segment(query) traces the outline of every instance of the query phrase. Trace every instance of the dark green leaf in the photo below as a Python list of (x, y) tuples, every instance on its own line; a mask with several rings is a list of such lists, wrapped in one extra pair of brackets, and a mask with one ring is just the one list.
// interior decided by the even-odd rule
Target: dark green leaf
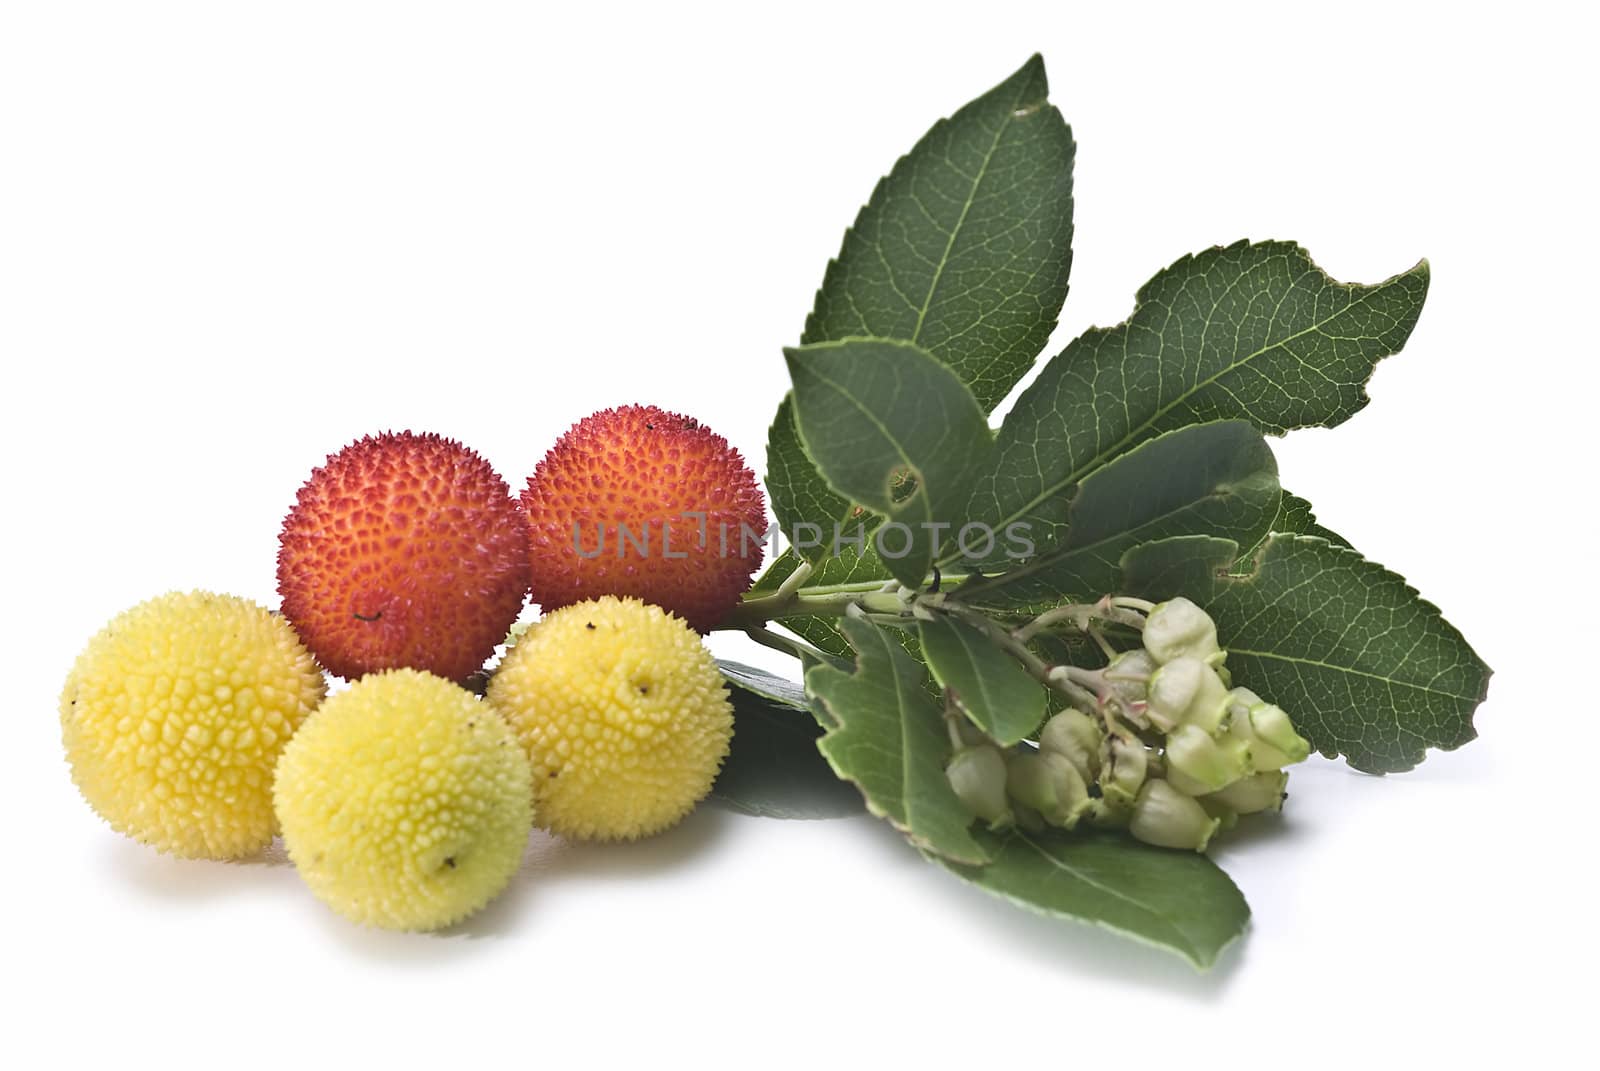
[[(856, 545), (858, 519), (853, 519), (847, 526), (848, 540), (841, 538), (837, 547), (827, 547), (828, 556), (817, 562), (804, 585), (808, 591), (823, 589), (830, 591), (854, 590), (867, 591), (876, 589), (892, 578), (885, 563), (872, 547), (871, 527), (864, 527), (860, 533), (863, 543)], [(799, 557), (792, 546), (776, 557), (751, 587), (753, 595), (776, 591), (800, 563)], [(871, 520), (875, 526), (877, 519), (874, 515)]]
[[(817, 616), (813, 617), (802, 616), (781, 619), (777, 622), (840, 664), (847, 665), (854, 661), (854, 651), (841, 629), (843, 618)], [(916, 663), (925, 664), (918, 635), (913, 629), (885, 629), (887, 635)], [(942, 702), (942, 690), (929, 673), (925, 673), (922, 680), (929, 696)], [(817, 707), (813, 699), (813, 711)]]
[(767, 671), (730, 660), (717, 659), (717, 664), (726, 680), (736, 688), (769, 701), (774, 704), (788, 707), (794, 710), (805, 711), (809, 709), (809, 703), (802, 685)]
[[(1278, 513), (1270, 528), (1271, 532), (1317, 536), (1337, 546), (1350, 548), (1350, 543), (1341, 536), (1318, 523), (1310, 503), (1306, 500), (1285, 491), (1281, 496)], [(1255, 542), (1241, 542), (1241, 546), (1249, 546), (1248, 550), (1242, 552), (1236, 564), (1235, 572), (1246, 572), (1250, 570), (1255, 555), (1267, 538), (1265, 533)], [(1225, 533), (1208, 533), (1220, 536)]]
[(794, 548), (793, 555), (814, 562), (822, 561), (830, 554), (835, 524), (845, 524), (857, 511), (848, 500), (834, 491), (820, 474), (804, 447), (794, 415), (792, 393), (781, 402), (769, 434), (766, 483), (774, 512), (784, 539), (804, 541), (811, 532), (817, 533), (815, 543)]
[(951, 872), (990, 893), (1042, 914), (1096, 924), (1180, 955), (1201, 969), (1212, 966), (1220, 953), (1242, 933), (1250, 914), (1245, 900), (1230, 878), (1203, 854), (1148, 847), (1119, 834), (1103, 833), (1072, 837), (1037, 835), (1016, 831), (1007, 835), (977, 834), (993, 858), (987, 866), (976, 867), (934, 859)]
[[(801, 340), (803, 344), (867, 336), (914, 341), (951, 368), (988, 412), (1009, 392), (1048, 340), (1066, 294), (1071, 260), (1073, 145), (1070, 130), (1048, 98), (1043, 61), (1036, 55), (1004, 83), (934, 126), (877, 186), (827, 270)], [(804, 453), (790, 404), (781, 406), (769, 436), (767, 486), (779, 523), (787, 534), (800, 522), (827, 529), (850, 515), (851, 503), (830, 488)], [(815, 547), (802, 555), (813, 562), (824, 555)]]
[(965, 386), (943, 365), (911, 343), (878, 340), (854, 340), (785, 350), (794, 388), (796, 419), (807, 452), (836, 491), (885, 515), (901, 529), (878, 546), (894, 576), (910, 586), (920, 584), (936, 551), (962, 522), (974, 483), (990, 462), (993, 439), (983, 412)]
[(1036, 55), (1002, 84), (935, 125), (881, 182), (847, 234), (838, 257), (830, 264), (802, 339), (802, 344), (866, 336), (914, 341), (948, 365), (988, 411), (1007, 395), (1048, 340), (1066, 295), (1071, 262), (1073, 141), (1068, 126), (1047, 99), (1048, 85), (1042, 59)]
[(1457, 630), (1399, 576), (1347, 549), (1314, 537), (1274, 533), (1260, 548), (1247, 575), (1230, 573), (1239, 551), (1233, 541), (1193, 537), (1164, 540), (1134, 549), (1123, 559), (1129, 591), (1156, 600), (1182, 593), (1205, 608), (1215, 619), (1235, 683), (1252, 689), (1287, 710), (1300, 732), (1325, 756), (1343, 755), (1355, 768), (1372, 773), (1408, 770), (1424, 759), (1429, 747), (1451, 750), (1474, 738), (1473, 713), (1486, 694), (1490, 671)]
[(754, 581), (750, 589), (751, 596), (775, 592), (802, 562), (791, 548), (787, 548), (770, 560), (763, 571)]
[[(770, 682), (779, 680), (757, 670), (721, 663), (725, 675), (739, 686), (731, 690), (735, 711), (735, 729), (731, 750), (713, 787), (712, 795), (739, 811), (758, 816), (782, 818), (832, 818), (858, 813), (863, 809), (861, 797), (854, 787), (839, 780), (816, 746), (822, 730), (807, 708), (800, 686), (784, 681), (780, 687)], [(774, 691), (786, 696), (776, 702), (763, 695)], [(798, 694), (801, 707), (795, 709), (787, 698)], [(741, 682), (749, 682), (761, 691), (746, 690)]]
[(940, 706), (927, 689), (925, 669), (883, 630), (864, 620), (845, 618), (839, 625), (857, 655), (854, 673), (821, 664), (806, 670), (807, 693), (822, 703), (831, 725), (818, 745), (839, 776), (858, 785), (871, 812), (888, 820), (917, 846), (934, 854), (978, 865), (988, 858), (969, 830), (973, 818), (951, 789), (943, 769), (951, 751)]
[(940, 616), (919, 623), (922, 653), (938, 684), (951, 693), (972, 722), (1004, 747), (1028, 737), (1041, 725), (1046, 709), (1045, 689), (1014, 659), (1000, 650), (985, 635), (968, 625), (947, 616)]
[(1290, 243), (1270, 242), (1216, 248), (1180, 260), (1142, 287), (1132, 318), (1117, 327), (1092, 329), (1068, 345), (1018, 399), (997, 437), (999, 460), (975, 497), (973, 513), (1000, 527), (1022, 519), (1043, 533), (1063, 525), (1073, 488), (1097, 468), (1146, 439), (1189, 424), (1242, 417), (1269, 434), (1311, 425), (1336, 426), (1366, 404), (1365, 385), (1378, 360), (1401, 349), (1417, 319), (1429, 284), (1427, 262), (1373, 287), (1338, 283), (1322, 272), (1302, 249)]
[(987, 606), (1012, 606), (1063, 601), (1069, 597), (1088, 601), (1114, 590), (1121, 580), (1121, 556), (1134, 545), (1171, 536), (1204, 534), (1235, 538), (1242, 545), (1252, 545), (1264, 537), (1278, 513), (1280, 493), (1275, 460), (1261, 433), (1245, 421), (1225, 421), (1182, 428), (1147, 441), (1098, 469), (1083, 481), (1072, 501), (1065, 527), (1034, 535), (1046, 548), (1037, 556), (998, 575), (971, 582), (961, 589), (963, 600)]
[(833, 618), (800, 616), (778, 620), (780, 624), (828, 656), (849, 661), (853, 660), (853, 651), (839, 627), (838, 619)]

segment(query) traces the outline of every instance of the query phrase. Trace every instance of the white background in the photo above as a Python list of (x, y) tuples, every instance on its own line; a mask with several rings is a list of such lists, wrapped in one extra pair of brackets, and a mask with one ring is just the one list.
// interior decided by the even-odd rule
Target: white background
[[(1595, 571), (1592, 564), (1595, 221), (1591, 34), (1561, 6), (1264, 5), (747, 5), (726, 10), (471, 4), (82, 4), (57, 1), (0, 8), (0, 356), (5, 372), (5, 665), (3, 1001), (8, 1055), (236, 1067), (357, 1057), (376, 1066), (669, 1061), (674, 1054), (747, 1066), (860, 1062), (871, 1056), (965, 1066), (1179, 1067), (1551, 1054), (1577, 1043), (1593, 953)], [(641, 846), (571, 847), (540, 838), (513, 889), (479, 918), (445, 937), (356, 930), (316, 903), (282, 861), (236, 866), (172, 861), (111, 834), (76, 797), (60, 754), (55, 694), (79, 646), (113, 613), (169, 588), (210, 587), (274, 604), (275, 531), (301, 480), (328, 452), (380, 428), (430, 429), (473, 444), (517, 487), (563, 427), (600, 407), (640, 400), (698, 415), (761, 464), (766, 424), (786, 385), (779, 347), (796, 339), (824, 265), (873, 182), (929, 125), (1040, 51), (1079, 143), (1074, 284), (1051, 353), (1085, 326), (1122, 320), (1141, 281), (1183, 253), (1243, 237), (1299, 239), (1336, 278), (1372, 282), (1431, 258), (1433, 291), (1408, 349), (1376, 372), (1372, 406), (1335, 432), (1296, 432), (1278, 450), (1285, 483), (1370, 556), (1406, 573), (1498, 670), (1476, 743), (1407, 775), (1376, 779), (1318, 759), (1298, 773), (1282, 828), (1228, 842), (1216, 853), (1254, 905), (1252, 929), (1210, 975), (1108, 933), (1034, 918), (953, 882), (869, 819), (783, 824), (704, 807), (679, 829)]]

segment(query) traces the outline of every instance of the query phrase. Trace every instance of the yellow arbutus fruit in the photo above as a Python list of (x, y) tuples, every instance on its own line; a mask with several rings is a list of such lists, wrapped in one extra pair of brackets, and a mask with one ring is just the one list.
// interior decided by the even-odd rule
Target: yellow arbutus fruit
[(339, 913), (355, 921), (389, 929), (428, 930), (450, 925), (483, 907), (506, 887), (518, 868), (531, 826), (531, 778), (528, 762), (507, 725), (481, 699), (457, 685), (417, 670), (403, 669), (366, 676), (326, 701), (287, 748), (277, 769), (275, 799), (289, 856), (314, 894)]
[(729, 750), (733, 728), (732, 707), (717, 664), (689, 624), (657, 607), (634, 599), (609, 596), (568, 606), (545, 617), (515, 644), (491, 680), (487, 699), (509, 721), (532, 761), (538, 825), (573, 839), (633, 839), (662, 831), (679, 821), (708, 793)]
[(178, 856), (227, 859), (251, 855), (267, 845), (277, 831), (271, 799), (273, 769), (284, 746), (325, 693), (325, 678), (286, 620), (245, 599), (196, 591), (159, 596), (122, 613), (90, 640), (69, 674), (59, 702), (63, 742), (74, 780), (90, 806), (119, 832)]

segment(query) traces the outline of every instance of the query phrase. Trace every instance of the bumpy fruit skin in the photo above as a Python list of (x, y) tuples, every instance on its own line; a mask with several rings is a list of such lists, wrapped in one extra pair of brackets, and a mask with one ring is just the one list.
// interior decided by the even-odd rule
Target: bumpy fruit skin
[(406, 432), (366, 437), (329, 458), (302, 487), (281, 531), (277, 576), (283, 611), (328, 671), (349, 679), (383, 669), (411, 666), (458, 682), (480, 669), (520, 612), (528, 587), (527, 546), (521, 511), (508, 486), (479, 455), (459, 443), (435, 435)]
[(74, 780), (90, 806), (116, 830), (165, 852), (185, 857), (223, 859), (247, 857), (268, 845), (277, 830), (271, 796), (273, 771), (282, 749), (325, 694), (326, 679), (287, 622), (248, 600), (198, 591), (162, 595), (123, 612), (92, 638), (69, 673), (59, 703), (64, 747)]
[(762, 556), (766, 521), (764, 497), (753, 473), (726, 440), (692, 419), (654, 407), (630, 406), (597, 412), (569, 429), (539, 464), (521, 497), (528, 525), (534, 600), (547, 611), (606, 594), (632, 596), (674, 612), (702, 633), (719, 624), (749, 585)]
[(350, 920), (389, 929), (426, 930), (447, 926), (479, 910), (503, 890), (517, 871), (531, 826), (531, 775), (526, 758), (506, 723), (480, 699), (459, 686), (429, 674), (403, 668), (368, 676), (330, 698), (290, 743), (278, 765), (274, 795), (287, 850), (303, 879), (319, 899)]
[(618, 840), (648, 836), (676, 824), (708, 793), (729, 750), (733, 728), (732, 709), (725, 683), (713, 659), (693, 630), (658, 607), (610, 596), (564, 608), (546, 616), (510, 650), (489, 684), (488, 701), (507, 718), (532, 760), (538, 824), (571, 839)]

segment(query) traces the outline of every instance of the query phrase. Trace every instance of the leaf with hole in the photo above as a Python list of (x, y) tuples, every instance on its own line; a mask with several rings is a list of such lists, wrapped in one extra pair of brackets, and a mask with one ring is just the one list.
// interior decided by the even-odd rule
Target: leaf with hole
[[(828, 267), (800, 342), (806, 344), (858, 337), (901, 339), (917, 344), (956, 373), (987, 413), (1012, 389), (1047, 342), (1066, 295), (1071, 264), (1073, 140), (1068, 126), (1050, 102), (1043, 60), (1036, 55), (1004, 82), (938, 123), (880, 181)], [(850, 517), (853, 504), (828, 486), (804, 451), (790, 402), (784, 401), (769, 433), (767, 483), (777, 519), (787, 533), (803, 522), (824, 528)], [(802, 552), (808, 560), (820, 560), (826, 551), (813, 547)]]
[(940, 548), (950, 542), (963, 521), (973, 485), (989, 463), (993, 439), (984, 415), (971, 394), (949, 369), (911, 343), (864, 339), (787, 349), (799, 430), (807, 450), (835, 491), (878, 511), (889, 519), (874, 545), (893, 575), (907, 585), (919, 585)]

